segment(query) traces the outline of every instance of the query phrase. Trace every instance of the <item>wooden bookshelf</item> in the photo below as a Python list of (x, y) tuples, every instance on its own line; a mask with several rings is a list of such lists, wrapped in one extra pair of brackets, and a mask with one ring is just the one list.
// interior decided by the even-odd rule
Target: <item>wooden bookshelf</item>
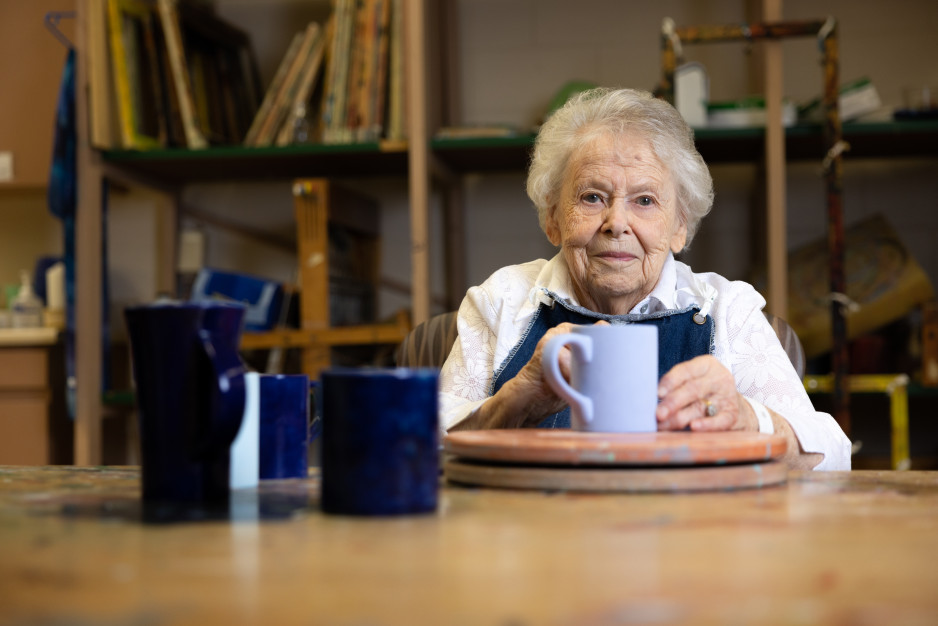
[[(87, 88), (90, 80), (88, 52), (92, 49), (93, 10), (102, 0), (77, 0), (76, 75), (78, 138), (76, 150), (79, 192), (76, 229), (79, 242), (76, 261), (76, 282), (82, 285), (76, 305), (76, 371), (81, 373), (76, 382), (75, 463), (82, 465), (99, 464), (102, 457), (101, 431), (102, 301), (101, 206), (105, 200), (102, 181), (112, 178), (160, 189), (178, 201), (184, 184), (216, 180), (290, 180), (300, 177), (335, 177), (406, 176), (409, 191), (412, 316), (414, 324), (430, 317), (428, 238), (429, 177), (427, 114), (426, 0), (405, 0), (402, 18), (409, 35), (402, 39), (408, 144), (397, 142), (320, 146), (310, 145), (266, 148), (214, 147), (199, 150), (163, 149), (148, 151), (118, 150), (100, 151), (95, 149), (88, 122), (90, 114)], [(308, 328), (296, 333), (288, 331), (245, 338), (245, 345), (260, 347), (342, 343), (393, 342), (402, 339), (410, 323), (399, 320), (386, 324), (367, 325), (357, 330), (346, 328)], [(165, 225), (167, 232), (176, 232), (176, 216), (169, 216)], [(170, 249), (165, 256), (170, 264), (176, 255)]]

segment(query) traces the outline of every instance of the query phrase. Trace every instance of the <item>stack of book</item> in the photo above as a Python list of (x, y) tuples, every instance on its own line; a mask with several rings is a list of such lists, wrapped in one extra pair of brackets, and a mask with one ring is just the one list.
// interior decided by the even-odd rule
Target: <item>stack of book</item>
[(92, 144), (101, 149), (204, 148), (211, 146), (238, 145), (253, 147), (284, 146), (299, 142), (350, 143), (404, 140), (402, 0), (336, 0), (327, 24), (311, 23), (294, 35), (266, 91), (262, 87), (251, 41), (248, 34), (220, 18), (201, 0), (89, 0), (89, 92)]
[(245, 145), (258, 147), (306, 142), (339, 143), (375, 142), (384, 139), (403, 140), (401, 0), (336, 0), (328, 25), (311, 23), (293, 38), (276, 72), (244, 141)]
[[(310, 22), (304, 31), (296, 34), (293, 38), (284, 57), (277, 70), (243, 142), (247, 146), (261, 147), (273, 145), (287, 145), (304, 138), (299, 135), (300, 126), (309, 123), (307, 108), (320, 76), (327, 42), (327, 33), (315, 22)], [(308, 134), (308, 130), (303, 130), (303, 134)]]
[(89, 70), (92, 143), (99, 148), (151, 149), (165, 147), (204, 148), (210, 145), (236, 145), (241, 143), (258, 108), (262, 94), (255, 56), (246, 33), (221, 19), (203, 3), (172, 0), (89, 0)]

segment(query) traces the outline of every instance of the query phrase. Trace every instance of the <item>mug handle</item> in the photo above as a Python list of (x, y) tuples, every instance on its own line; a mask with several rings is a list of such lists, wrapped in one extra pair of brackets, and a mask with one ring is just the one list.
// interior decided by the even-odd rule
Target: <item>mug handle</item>
[(571, 406), (575, 406), (580, 414), (587, 423), (593, 420), (593, 404), (591, 399), (575, 390), (569, 385), (560, 372), (558, 356), (561, 349), (568, 345), (583, 360), (587, 362), (591, 361), (593, 344), (590, 336), (568, 333), (550, 338), (543, 351), (541, 363), (544, 374), (549, 384), (557, 394), (566, 400)]
[[(205, 405), (196, 417), (195, 422), (199, 424), (196, 445), (199, 452), (203, 454), (212, 454), (216, 450), (226, 448), (237, 435), (243, 416), (243, 405), (238, 409), (237, 387), (236, 374), (242, 377), (241, 385), (243, 398), (243, 370), (234, 372), (226, 368), (211, 339), (211, 333), (201, 328), (198, 332), (200, 350), (205, 369), (208, 392), (204, 394)], [(237, 412), (237, 420), (230, 417)]]

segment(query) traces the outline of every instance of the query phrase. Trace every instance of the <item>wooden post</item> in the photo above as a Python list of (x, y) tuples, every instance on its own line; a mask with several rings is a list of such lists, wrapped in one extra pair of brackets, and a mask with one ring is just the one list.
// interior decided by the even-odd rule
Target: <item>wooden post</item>
[[(295, 180), (293, 190), (297, 240), (298, 277), (300, 292), (299, 308), (302, 328), (306, 330), (320, 330), (329, 328), (329, 258), (328, 225), (330, 197), (329, 181), (323, 179)], [(309, 344), (302, 348), (302, 370), (312, 378), (318, 378), (319, 372), (329, 366), (331, 360), (330, 347), (322, 344)]]
[[(446, 281), (445, 310), (454, 310), (458, 308), (469, 286), (466, 258), (465, 209), (465, 188), (462, 177), (454, 176), (443, 182), (443, 223), (445, 248), (444, 259)], [(461, 82), (459, 58), (459, 37), (458, 8), (456, 0), (442, 0), (438, 5), (439, 16), (430, 22), (443, 25), (435, 32), (434, 45), (438, 52), (431, 55), (442, 57), (442, 65), (432, 77), (445, 87), (441, 90), (442, 100), (438, 106), (441, 115), (440, 124), (446, 126), (459, 124), (462, 120), (460, 90)]]
[(424, 0), (403, 0), (404, 4), (406, 97), (407, 117), (407, 134), (409, 146), (409, 176), (412, 294), (412, 319), (414, 326), (429, 318), (430, 311), (429, 246), (429, 179), (427, 105), (427, 90), (422, 69), (426, 63), (426, 37)]
[(102, 230), (103, 168), (99, 153), (91, 147), (90, 138), (88, 99), (85, 95), (89, 80), (87, 53), (90, 43), (88, 34), (90, 13), (87, 0), (78, 0), (76, 7), (77, 29), (76, 62), (77, 201), (76, 228), (75, 367), (76, 374), (74, 459), (75, 465), (98, 465), (102, 459), (101, 431), (102, 339)]
[[(783, 75), (781, 41), (767, 38), (763, 43), (765, 68), (764, 85), (766, 108), (766, 129), (765, 156), (767, 177), (766, 184), (766, 202), (768, 289), (767, 308), (769, 312), (784, 319), (788, 319), (788, 286), (786, 204), (786, 169), (785, 134), (782, 121)], [(779, 21), (781, 17), (781, 0), (763, 0), (763, 21)]]
[(424, 0), (404, 0), (404, 27), (407, 35), (404, 39), (404, 72), (406, 76), (407, 112), (407, 131), (410, 199), (410, 250), (413, 311), (413, 323), (416, 325), (430, 318), (430, 254), (429, 217), (430, 191), (427, 131), (427, 87), (424, 69), (426, 54), (426, 33)]
[[(839, 59), (836, 22), (831, 17), (820, 31), (819, 38), (824, 60), (824, 100), (825, 121), (824, 130), (826, 154), (824, 160), (828, 214), (828, 238), (830, 281), (831, 295), (844, 294), (846, 289), (844, 258), (844, 234), (842, 200), (842, 153), (846, 146), (842, 140), (842, 129), (839, 111)], [(831, 298), (832, 346), (832, 367), (834, 378), (834, 387), (832, 414), (849, 438), (851, 429), (849, 410), (849, 361), (846, 320), (842, 301)]]

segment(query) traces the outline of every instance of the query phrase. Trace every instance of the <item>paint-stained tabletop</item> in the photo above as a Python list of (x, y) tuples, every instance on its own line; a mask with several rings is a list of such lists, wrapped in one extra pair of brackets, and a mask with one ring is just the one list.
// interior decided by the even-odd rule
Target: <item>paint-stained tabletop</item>
[(150, 523), (141, 514), (137, 468), (0, 467), (0, 624), (327, 624), (331, 625), (496, 624), (933, 624), (938, 613), (938, 472), (791, 472), (785, 485), (760, 489), (699, 493), (605, 494), (461, 487), (440, 481), (440, 506), (434, 514), (391, 518), (332, 517), (318, 511), (319, 476), (267, 483), (234, 496), (229, 513), (182, 521)]

